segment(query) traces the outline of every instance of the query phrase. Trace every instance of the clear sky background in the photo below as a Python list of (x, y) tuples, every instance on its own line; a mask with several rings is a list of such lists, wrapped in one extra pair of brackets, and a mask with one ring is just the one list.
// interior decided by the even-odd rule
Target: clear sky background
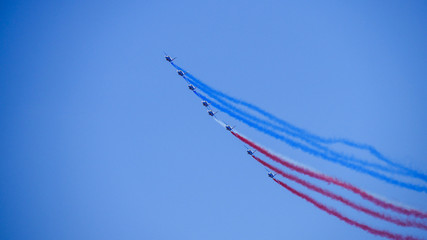
[[(0, 9), (0, 239), (325, 239), (379, 239), (323, 212), (277, 185), (267, 177), (264, 169), (246, 154), (244, 146), (209, 117), (199, 101), (163, 57), (162, 50), (177, 58), (177, 63), (206, 83), (231, 95), (251, 102), (298, 126), (326, 137), (343, 137), (373, 145), (388, 157), (426, 173), (427, 137), (427, 82), (427, 2), (421, 1), (235, 1), (1, 1)], [(427, 195), (394, 187), (302, 153), (253, 130), (219, 112), (218, 117), (224, 119), (245, 135), (283, 155), (359, 186), (383, 197), (427, 211)], [(309, 194), (349, 216), (377, 228), (427, 238), (427, 231), (405, 229), (365, 216), (315, 194)]]

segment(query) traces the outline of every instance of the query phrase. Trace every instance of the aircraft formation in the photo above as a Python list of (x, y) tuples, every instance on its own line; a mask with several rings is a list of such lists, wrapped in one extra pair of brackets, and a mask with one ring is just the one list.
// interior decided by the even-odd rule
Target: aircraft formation
[[(185, 72), (182, 70), (177, 70), (177, 74), (185, 79), (185, 80), (188, 84), (188, 89), (196, 93), (196, 89), (189, 81), (186, 77), (186, 72)], [(202, 100), (202, 105), (207, 108), (207, 111), (209, 115), (215, 118), (217, 119), (215, 120), (219, 121), (216, 117), (215, 114), (219, 111), (213, 112), (213, 109), (210, 107), (210, 103), (206, 100)], [(172, 58), (165, 53), (165, 60), (171, 63), (177, 58)], [(276, 174), (270, 171), (266, 168), (265, 168), (267, 171), (268, 178), (269, 177), (273, 179), (276, 175)], [(232, 127), (229, 125), (224, 124), (226, 130), (232, 132), (235, 127), (234, 126)], [(245, 147), (247, 148), (247, 153), (252, 156), (256, 151), (254, 150), (249, 149), (246, 145)]]
[[(300, 149), (321, 159), (335, 163), (360, 173), (395, 186), (421, 193), (427, 193), (427, 187), (423, 184), (419, 185), (402, 181), (398, 176), (417, 179), (427, 183), (427, 175), (418, 170), (407, 167), (386, 157), (372, 146), (358, 143), (346, 139), (336, 138), (326, 138), (312, 134), (306, 130), (297, 127), (273, 115), (250, 103), (237, 99), (210, 87), (177, 65), (173, 61), (177, 58), (172, 58), (165, 53), (165, 59), (177, 70), (177, 74), (185, 80), (189, 90), (201, 99), (202, 105), (206, 108), (209, 115), (235, 137), (245, 144), (247, 154), (264, 166), (268, 177), (295, 195), (305, 200), (325, 212), (336, 217), (344, 222), (377, 236), (393, 239), (423, 239), (418, 237), (396, 233), (361, 223), (324, 204), (310, 196), (291, 187), (287, 184), (276, 178), (277, 173), (284, 178), (299, 184), (311, 190), (343, 204), (360, 212), (401, 227), (421, 230), (424, 237), (427, 230), (427, 212), (393, 203), (384, 197), (379, 197), (364, 190), (351, 183), (340, 180), (336, 177), (327, 175), (307, 168), (272, 153), (236, 131), (235, 126), (231, 127), (217, 118), (216, 113), (223, 112), (243, 123), (283, 142), (296, 149)], [(361, 198), (364, 202), (375, 205), (375, 209), (369, 208), (360, 203), (361, 199), (356, 201), (342, 196), (330, 190), (318, 186), (293, 174), (288, 173), (260, 158), (256, 152), (258, 152), (277, 164), (299, 174), (337, 186)], [(340, 143), (355, 149), (366, 151), (378, 160), (381, 164), (369, 162), (363, 159), (335, 151), (328, 146), (336, 143)], [(259, 118), (243, 109), (248, 108), (266, 117), (267, 121)], [(288, 136), (300, 139), (303, 144), (289, 140)]]

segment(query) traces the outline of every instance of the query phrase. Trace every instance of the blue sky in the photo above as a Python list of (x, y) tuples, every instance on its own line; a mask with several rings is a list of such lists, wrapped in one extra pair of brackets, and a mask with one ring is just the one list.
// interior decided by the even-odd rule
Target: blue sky
[[(426, 173), (427, 115), (425, 108), (427, 92), (427, 44), (427, 4), (423, 1), (324, 1), (248, 1), (67, 1), (2, 1), (0, 9), (0, 128), (0, 235), (2, 239), (329, 239), (378, 239), (368, 233), (339, 221), (293, 195), (270, 180), (260, 165), (248, 157), (243, 146), (209, 117), (197, 98), (186, 88), (185, 83), (164, 59), (162, 50), (177, 58), (177, 63), (206, 83), (231, 95), (253, 103), (296, 125), (322, 136), (343, 137), (374, 145), (389, 158)], [(392, 200), (427, 211), (427, 195), (391, 186), (304, 154), (219, 113), (219, 117), (231, 123), (242, 133), (281, 154)], [(354, 218), (375, 227), (426, 238), (426, 232), (401, 228), (367, 217), (314, 194), (316, 198)]]

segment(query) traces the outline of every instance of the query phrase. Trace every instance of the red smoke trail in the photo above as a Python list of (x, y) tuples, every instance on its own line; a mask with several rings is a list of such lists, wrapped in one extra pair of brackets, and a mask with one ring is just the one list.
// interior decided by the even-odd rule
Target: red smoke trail
[(253, 142), (243, 137), (236, 132), (230, 131), (233, 135), (243, 142), (249, 145), (269, 158), (283, 165), (284, 166), (303, 174), (307, 175), (320, 180), (340, 186), (353, 192), (359, 195), (366, 200), (370, 201), (373, 203), (386, 209), (388, 209), (407, 215), (412, 215), (421, 218), (427, 218), (427, 214), (417, 210), (409, 209), (389, 203), (377, 198), (358, 188), (348, 183), (341, 181), (337, 179), (323, 174), (317, 173), (302, 167), (296, 165), (284, 160), (262, 148)]
[(353, 202), (334, 193), (316, 186), (308, 182), (293, 175), (286, 173), (255, 156), (251, 156), (266, 167), (277, 173), (278, 173), (284, 177), (296, 182), (308, 188), (321, 194), (341, 202), (355, 209), (363, 212), (372, 216), (394, 223), (398, 225), (407, 227), (410, 226), (419, 228), (427, 230), (427, 226), (423, 224), (405, 220), (407, 221), (400, 220), (369, 209), (359, 205)]
[(411, 236), (403, 236), (398, 234), (394, 234), (387, 231), (375, 229), (368, 226), (355, 221), (344, 216), (335, 210), (332, 209), (318, 202), (312, 198), (294, 189), (282, 182), (276, 179), (272, 179), (276, 182), (294, 194), (302, 198), (311, 203), (320, 209), (336, 217), (349, 224), (360, 228), (372, 234), (379, 236), (385, 237), (391, 239), (399, 240), (403, 239), (407, 240), (412, 239), (418, 239)]

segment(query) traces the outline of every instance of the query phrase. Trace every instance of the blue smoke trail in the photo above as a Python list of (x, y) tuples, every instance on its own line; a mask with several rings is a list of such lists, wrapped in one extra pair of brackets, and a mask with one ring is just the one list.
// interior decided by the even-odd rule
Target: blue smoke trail
[[(324, 146), (318, 144), (309, 140), (307, 140), (312, 146), (322, 150), (326, 153), (331, 155), (335, 157), (347, 160), (367, 166), (375, 168), (379, 170), (391, 173), (403, 174), (402, 172), (397, 170), (373, 163), (356, 159), (356, 158), (339, 154), (331, 150)], [(219, 103), (243, 116), (253, 120), (256, 122), (264, 124), (269, 126), (269, 123), (251, 115), (249, 115), (220, 99), (214, 97)], [(290, 135), (294, 137), (299, 137), (294, 133), (289, 131), (289, 130), (272, 125), (271, 127), (276, 130), (283, 131)], [(204, 88), (197, 83), (191, 80), (184, 77), (187, 80), (204, 92)]]
[(212, 106), (227, 114), (232, 117), (246, 124), (251, 127), (267, 134), (294, 147), (302, 150), (315, 156), (321, 157), (330, 161), (335, 162), (352, 169), (362, 173), (367, 174), (373, 177), (391, 184), (419, 192), (427, 192), (427, 188), (423, 186), (407, 183), (400, 181), (379, 173), (368, 169), (362, 166), (355, 165), (341, 160), (332, 159), (326, 155), (318, 152), (310, 148), (292, 140), (260, 126), (257, 124), (244, 118), (242, 118), (238, 115), (227, 109), (222, 107), (221, 105), (214, 101), (209, 99), (197, 91), (192, 91), (201, 99), (210, 102)]
[[(253, 105), (229, 96), (219, 91), (213, 89), (190, 74), (186, 72), (186, 76), (196, 82), (199, 88), (215, 99), (222, 103), (222, 104), (243, 115), (258, 122), (269, 126), (276, 130), (284, 132), (294, 137), (297, 137), (313, 146), (322, 150), (336, 157), (359, 163), (376, 168), (380, 170), (395, 173), (399, 173), (406, 176), (408, 174), (415, 178), (418, 178), (427, 181), (427, 176), (423, 174), (399, 164), (393, 162), (385, 157), (374, 148), (374, 147), (364, 144), (355, 143), (344, 139), (325, 139), (309, 133), (286, 122)], [(368, 150), (379, 159), (401, 170), (398, 171), (379, 165), (360, 160), (332, 151), (328, 148), (318, 144), (314, 141), (331, 144), (340, 142), (348, 146), (360, 149)], [(264, 121), (238, 109), (231, 105), (221, 100), (218, 96), (228, 99), (233, 102), (243, 105), (262, 114), (270, 119), (283, 125), (293, 130), (292, 132), (285, 128), (281, 128), (269, 122)], [(182, 68), (172, 63), (175, 68), (184, 71)]]
[[(323, 146), (313, 143), (312, 145), (321, 149), (325, 150), (325, 152), (339, 158), (349, 160), (360, 164), (378, 169), (382, 171), (383, 171), (391, 173), (404, 174), (400, 172), (399, 171), (382, 166), (377, 164), (359, 160), (351, 157), (343, 157), (338, 154), (335, 152), (331, 151)], [(221, 103), (222, 103), (226, 105), (226, 107), (230, 108), (236, 112), (241, 112), (241, 111), (226, 103), (220, 99), (216, 99)], [(186, 81), (188, 81), (192, 84), (196, 86), (198, 88), (202, 89), (199, 85), (191, 80), (184, 77)], [(258, 121), (265, 122), (255, 117), (251, 117), (256, 121)]]
[[(333, 151), (324, 146), (318, 144), (310, 140), (305, 140), (313, 146), (322, 150), (327, 153), (339, 158), (345, 159), (351, 161), (368, 166), (373, 167), (382, 171), (393, 173), (402, 173), (394, 169), (391, 169), (387, 167), (373, 163), (368, 162), (356, 159), (354, 157), (344, 156)], [(212, 96), (219, 102), (235, 112), (240, 114), (259, 123), (270, 126), (277, 130), (286, 132), (288, 134), (294, 137), (298, 137), (298, 135), (288, 130), (269, 123), (256, 117), (246, 113), (222, 100), (223, 99), (219, 98)], [(194, 85), (201, 90), (206, 92), (206, 88), (203, 83), (199, 82), (192, 81), (192, 79), (189, 79), (184, 76), (184, 79), (188, 82)], [(185, 74), (188, 75), (188, 73)]]

